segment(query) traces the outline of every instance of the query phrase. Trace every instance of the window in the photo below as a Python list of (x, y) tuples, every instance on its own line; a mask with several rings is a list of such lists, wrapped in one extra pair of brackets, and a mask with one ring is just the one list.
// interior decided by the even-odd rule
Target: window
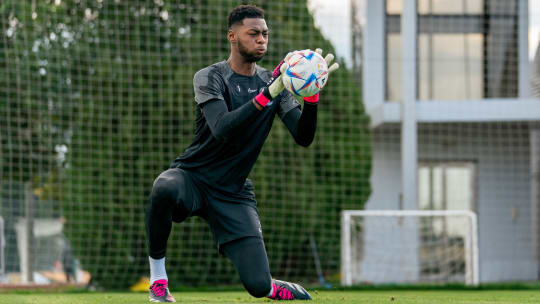
[(422, 210), (474, 210), (474, 181), (475, 167), (473, 162), (421, 162), (419, 165), (418, 183), (419, 187), (419, 208)]
[[(460, 276), (464, 276), (466, 264), (465, 245), (467, 241), (463, 236), (467, 235), (467, 231), (469, 228), (463, 218), (457, 217), (434, 217), (432, 218), (422, 218), (420, 227), (422, 227), (419, 251), (420, 277), (425, 280), (453, 280)], [(423, 210), (473, 210), (475, 197), (474, 189), (475, 171), (474, 162), (424, 162), (419, 164), (418, 170), (418, 182), (419, 208)], [(449, 255), (443, 263), (433, 263), (435, 257), (440, 257), (445, 248), (453, 248), (453, 255)]]
[[(474, 210), (475, 191), (474, 193), (475, 169), (474, 163), (470, 162), (421, 162), (418, 167), (418, 185), (419, 209), (424, 210)], [(438, 219), (434, 224), (436, 232), (450, 235), (459, 233), (460, 225), (455, 225), (449, 220), (443, 223), (443, 219)]]
[[(418, 35), (417, 44), (417, 58), (418, 100), (468, 100), (475, 99), (516, 97), (518, 93), (518, 22), (519, 1), (515, 0), (417, 0), (418, 17), (417, 24)], [(404, 0), (386, 0), (386, 101), (400, 101), (402, 97), (402, 73), (401, 14)]]
[(480, 99), (483, 95), (483, 67), (482, 58), (483, 36), (480, 34), (433, 34), (423, 33), (418, 36), (418, 45), (419, 99), (423, 100), (438, 99), (462, 100), (471, 99)]
[(401, 35), (398, 33), (394, 33), (387, 35), (387, 79), (388, 83), (387, 90), (387, 101), (400, 101), (402, 94), (402, 48)]
[(418, 13), (421, 14), (481, 14), (483, 11), (483, 0), (417, 0), (418, 6)]
[(392, 15), (390, 14), (397, 15), (398, 15), (402, 13), (403, 0), (387, 0), (386, 7), (387, 14)]
[[(418, 14), (479, 14), (483, 12), (483, 0), (417, 0), (418, 10)], [(388, 14), (401, 14), (404, 0), (387, 0), (386, 10)]]

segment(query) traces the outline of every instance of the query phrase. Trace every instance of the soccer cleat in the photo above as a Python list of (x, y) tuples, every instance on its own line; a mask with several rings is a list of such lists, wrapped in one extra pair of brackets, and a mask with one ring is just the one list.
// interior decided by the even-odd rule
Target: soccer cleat
[(277, 280), (273, 280), (272, 284), (273, 290), (272, 295), (267, 298), (275, 300), (311, 300), (309, 293), (301, 286), (297, 284), (284, 281)]
[(176, 302), (174, 298), (170, 293), (167, 286), (167, 281), (165, 280), (157, 280), (150, 286), (149, 291), (149, 301), (152, 302)]

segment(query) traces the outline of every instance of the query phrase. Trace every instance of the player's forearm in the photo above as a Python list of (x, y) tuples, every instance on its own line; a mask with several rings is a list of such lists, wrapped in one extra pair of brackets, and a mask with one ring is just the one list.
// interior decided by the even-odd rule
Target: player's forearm
[(232, 111), (228, 111), (226, 104), (223, 100), (215, 100), (207, 103), (201, 108), (206, 119), (211, 131), (215, 138), (222, 141), (227, 141), (239, 131), (248, 126), (257, 116), (260, 112), (251, 101)]
[(283, 121), (293, 137), (298, 144), (302, 146), (307, 147), (312, 143), (315, 135), (316, 130), (317, 118), (317, 104), (304, 103), (304, 106), (302, 112), (298, 109), (294, 109), (288, 112), (285, 116)]

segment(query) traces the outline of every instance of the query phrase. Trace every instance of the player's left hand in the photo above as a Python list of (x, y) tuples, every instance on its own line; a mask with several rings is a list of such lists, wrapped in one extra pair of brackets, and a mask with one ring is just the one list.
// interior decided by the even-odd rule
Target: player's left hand
[[(338, 63), (331, 64), (334, 59), (334, 55), (332, 53), (328, 53), (324, 58), (325, 61), (328, 67), (328, 78), (332, 72), (336, 71), (340, 67)], [(318, 103), (319, 99), (319, 93), (309, 97), (305, 97), (304, 100), (305, 102), (310, 104), (314, 104)], [(322, 56), (323, 56), (323, 52), (321, 48), (316, 48), (315, 52)]]
[[(328, 69), (329, 75), (340, 67), (338, 63), (333, 63), (335, 64), (330, 65), (334, 59), (334, 55), (332, 53), (328, 53), (324, 59), (325, 60), (328, 67)], [(323, 52), (321, 48), (318, 48), (314, 51), (317, 53), (322, 56), (323, 56)]]

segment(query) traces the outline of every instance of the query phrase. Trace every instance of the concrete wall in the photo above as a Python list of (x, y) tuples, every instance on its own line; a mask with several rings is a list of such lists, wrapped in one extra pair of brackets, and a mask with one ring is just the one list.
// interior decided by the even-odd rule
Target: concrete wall
[[(531, 206), (531, 216), (533, 240), (533, 255), (537, 261), (540, 261), (540, 205), (540, 134), (540, 124), (531, 124), (530, 140), (531, 142), (531, 199), (532, 197)], [(537, 271), (540, 277), (540, 268)]]

